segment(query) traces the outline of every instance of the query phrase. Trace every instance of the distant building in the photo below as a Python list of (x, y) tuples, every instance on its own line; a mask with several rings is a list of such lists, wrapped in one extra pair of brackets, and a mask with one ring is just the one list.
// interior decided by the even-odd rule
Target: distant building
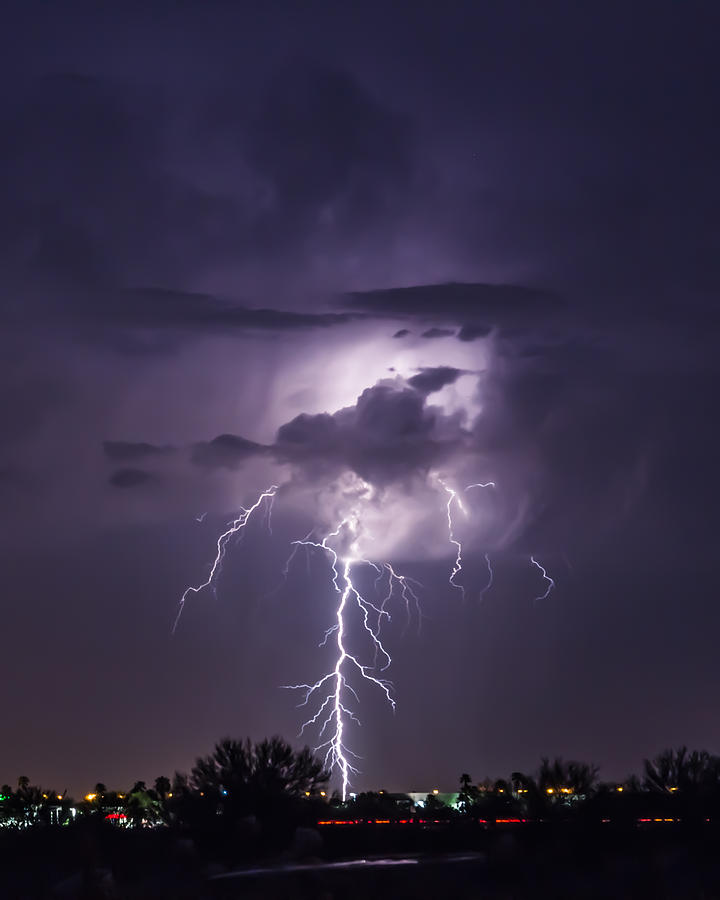
[(406, 796), (410, 798), (415, 806), (424, 807), (426, 803), (428, 795), (435, 797), (438, 802), (453, 808), (457, 808), (459, 795), (459, 792), (441, 792), (437, 789), (433, 789), (425, 792), (409, 792)]

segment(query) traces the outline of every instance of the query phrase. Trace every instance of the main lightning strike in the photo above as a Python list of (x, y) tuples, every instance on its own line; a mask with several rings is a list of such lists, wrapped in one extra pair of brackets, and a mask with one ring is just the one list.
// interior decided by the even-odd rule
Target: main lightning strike
[(217, 540), (217, 552), (206, 581), (199, 585), (186, 588), (180, 600), (178, 611), (172, 629), (172, 635), (176, 631), (186, 600), (190, 593), (198, 593), (211, 586), (221, 569), (228, 541), (243, 530), (253, 514), (263, 503), (267, 498), (271, 503), (278, 490), (278, 485), (272, 485), (262, 492), (252, 506), (248, 508), (241, 507), (241, 512), (234, 520), (229, 523), (227, 530), (220, 535)]
[[(380, 653), (386, 661), (380, 672), (389, 667), (391, 659), (379, 636), (379, 626), (383, 617), (389, 617), (387, 612), (366, 600), (352, 581), (352, 569), (355, 564), (369, 564), (378, 571), (379, 567), (359, 556), (356, 516), (342, 519), (337, 529), (326, 535), (320, 543), (306, 539), (295, 543), (301, 546), (310, 546), (321, 550), (329, 556), (332, 576), (330, 581), (339, 598), (334, 623), (325, 634), (321, 647), (334, 635), (337, 651), (335, 664), (331, 671), (312, 684), (286, 685), (287, 689), (304, 691), (304, 698), (300, 706), (306, 706), (317, 692), (327, 685), (328, 692), (313, 715), (302, 726), (300, 734), (307, 728), (320, 723), (319, 739), (329, 732), (329, 739), (317, 746), (316, 751), (325, 751), (325, 767), (339, 769), (342, 783), (342, 799), (346, 799), (351, 775), (358, 771), (349, 758), (357, 756), (345, 744), (346, 719), (360, 724), (359, 720), (348, 704), (347, 694), (358, 700), (357, 693), (347, 679), (347, 670), (351, 669), (381, 690), (394, 710), (395, 703), (390, 682), (373, 674), (374, 667), (363, 664), (346, 647), (346, 615), (348, 604), (354, 600), (363, 615), (363, 625), (371, 640), (377, 657)], [(328, 541), (340, 536), (344, 529), (349, 529), (353, 537), (348, 556), (342, 559)], [(377, 615), (376, 628), (372, 629), (369, 619), (372, 610)]]
[(548, 582), (548, 586), (544, 594), (534, 598), (533, 603), (535, 603), (547, 599), (547, 598), (555, 586), (554, 580), (547, 573), (545, 568), (532, 556), (530, 558), (531, 563), (540, 570), (543, 578)]

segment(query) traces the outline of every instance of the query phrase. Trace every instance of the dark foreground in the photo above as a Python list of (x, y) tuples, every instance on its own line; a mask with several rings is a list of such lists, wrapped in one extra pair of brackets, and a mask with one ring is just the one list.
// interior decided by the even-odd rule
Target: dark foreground
[(720, 830), (708, 824), (693, 829), (679, 824), (628, 828), (550, 824), (487, 829), (467, 825), (408, 829), (370, 826), (305, 832), (285, 852), (231, 863), (170, 830), (128, 831), (112, 828), (68, 828), (0, 834), (0, 898), (27, 900), (57, 898), (132, 900), (203, 900), (240, 898), (278, 900), (355, 900), (386, 897), (401, 900), (413, 898), (486, 898), (490, 900), (523, 900), (529, 898), (686, 898), (690, 900), (720, 900)]

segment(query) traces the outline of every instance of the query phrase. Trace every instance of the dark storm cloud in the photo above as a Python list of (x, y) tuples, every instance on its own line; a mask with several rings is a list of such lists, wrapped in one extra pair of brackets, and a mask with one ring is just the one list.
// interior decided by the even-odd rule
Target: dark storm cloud
[(461, 341), (468, 342), (473, 341), (479, 338), (487, 337), (492, 331), (492, 327), (480, 324), (467, 324), (462, 326), (457, 334), (457, 338)]
[(443, 328), (433, 327), (421, 333), (421, 337), (427, 339), (436, 339), (451, 336), (454, 334), (454, 330)]
[(119, 291), (74, 295), (73, 308), (79, 315), (99, 326), (119, 326), (129, 329), (200, 333), (204, 331), (221, 333), (272, 332), (330, 328), (362, 318), (362, 314), (326, 312), (314, 313), (262, 308), (252, 308), (231, 303), (210, 295), (158, 288), (139, 288)]
[(447, 366), (427, 368), (422, 369), (417, 375), (413, 376), (408, 379), (408, 384), (421, 393), (425, 395), (432, 393), (439, 390), (448, 385), (455, 383), (460, 375), (463, 374), (462, 370)]
[(395, 480), (410, 480), (417, 472), (426, 471), (462, 448), (467, 436), (458, 417), (445, 415), (440, 409), (427, 405), (424, 393), (402, 385), (380, 383), (362, 393), (353, 407), (348, 407), (333, 414), (300, 415), (279, 428), (273, 452), (281, 460), (293, 463), (313, 475), (326, 475), (350, 469), (374, 485), (383, 485)]
[[(600, 335), (592, 339), (570, 340), (553, 345), (518, 336), (504, 339), (500, 358), (481, 379), (482, 413), (473, 425), (475, 450), (491, 463), (507, 494), (527, 495), (531, 501), (518, 545), (557, 553), (562, 549), (585, 558), (598, 554), (620, 532), (633, 533), (630, 567), (650, 565), (664, 539), (663, 509), (687, 507), (685, 499), (709, 482), (713, 465), (707, 452), (698, 452), (693, 436), (698, 433), (699, 414), (714, 390), (705, 374), (688, 369), (668, 372), (659, 358), (636, 358), (627, 348)], [(690, 543), (683, 538), (685, 558), (702, 556), (707, 550), (709, 521), (703, 506), (685, 514), (683, 529), (694, 536)], [(625, 550), (614, 551), (613, 565), (625, 557)], [(717, 438), (707, 438), (717, 448)]]
[[(518, 285), (449, 282), (356, 292), (347, 295), (342, 302), (345, 307), (380, 314), (391, 314), (406, 318), (451, 321), (470, 327), (488, 327), (489, 323), (500, 325), (537, 322), (541, 318), (561, 312), (565, 306), (564, 301), (552, 292)], [(435, 336), (439, 329), (434, 328), (423, 336)]]
[[(0, 192), (0, 241), (7, 289), (1, 301), (13, 321), (26, 324), (42, 320), (126, 352), (169, 350), (178, 342), (203, 331), (241, 334), (332, 327), (358, 319), (359, 313), (280, 309), (221, 298), (213, 294), (176, 289), (189, 277), (208, 268), (283, 254), (288, 264), (303, 241), (341, 240), (386, 213), (390, 197), (405, 186), (412, 166), (409, 123), (374, 99), (350, 73), (300, 61), (271, 73), (255, 101), (255, 112), (218, 120), (187, 143), (212, 166), (217, 143), (231, 149), (218, 165), (229, 166), (239, 174), (219, 190), (209, 187), (202, 168), (184, 164), (183, 142), (168, 142), (168, 133), (178, 126), (179, 109), (158, 92), (142, 91), (109, 78), (70, 73), (30, 76), (20, 83), (14, 100), (4, 105), (0, 125), (7, 137), (0, 154), (5, 176)], [(186, 113), (196, 125), (197, 107)]]
[[(234, 470), (248, 459), (269, 452), (270, 448), (234, 434), (222, 434), (209, 441), (197, 442), (189, 447), (181, 448), (166, 445), (160, 446), (144, 442), (104, 441), (102, 445), (105, 457), (113, 463), (138, 463), (142, 461), (153, 462), (156, 468), (167, 464), (169, 458), (181, 453), (194, 465), (207, 470), (222, 469)], [(121, 486), (133, 486), (145, 480), (144, 476), (148, 473), (130, 467), (119, 470), (111, 476), (111, 483)], [(137, 476), (137, 483), (133, 480)]]
[(409, 329), (404, 328), (397, 331), (393, 334), (393, 338), (398, 339), (405, 337), (411, 333)]
[(129, 277), (133, 280), (146, 276), (164, 278), (184, 267), (183, 253), (193, 244), (195, 251), (210, 249), (209, 220), (223, 214), (226, 204), (170, 172), (166, 165), (167, 154), (164, 131), (168, 113), (156, 92), (142, 92), (101, 77), (61, 73), (21, 79), (13, 103), (4, 105), (2, 127), (8, 139), (3, 144), (2, 161), (5, 174), (0, 231), (14, 237), (10, 273), (51, 290), (57, 285), (107, 285)]
[(154, 457), (166, 455), (173, 452), (174, 448), (167, 446), (158, 446), (144, 442), (110, 441), (103, 441), (103, 452), (108, 459), (115, 462), (132, 462)]
[(412, 130), (408, 118), (390, 110), (380, 102), (348, 71), (301, 60), (283, 67), (274, 73), (261, 96), (261, 105), (247, 136), (249, 160), (256, 170), (272, 186), (267, 240), (297, 239), (297, 229), (304, 226), (329, 232), (355, 232), (366, 227), (383, 214), (390, 213), (410, 178), (412, 167)]
[[(462, 370), (444, 366), (424, 369), (404, 382), (400, 379), (380, 383), (362, 392), (354, 406), (343, 408), (332, 414), (301, 414), (280, 427), (273, 444), (263, 445), (234, 434), (222, 434), (209, 441), (196, 443), (190, 447), (190, 461), (198, 467), (209, 471), (222, 468), (234, 470), (251, 458), (267, 455), (282, 463), (290, 463), (311, 478), (327, 478), (349, 469), (376, 485), (412, 478), (470, 445), (470, 433), (466, 431), (460, 415), (449, 415), (428, 403), (428, 396), (453, 383), (463, 374)], [(105, 455), (113, 461), (158, 458), (171, 450), (144, 443), (107, 442), (103, 444)]]
[(123, 489), (128, 489), (141, 486), (157, 480), (158, 476), (142, 469), (128, 467), (117, 470), (109, 478), (109, 483), (115, 487)]
[(210, 441), (196, 444), (192, 450), (191, 459), (194, 464), (210, 469), (219, 468), (235, 469), (243, 462), (249, 458), (267, 452), (267, 447), (233, 434), (222, 434)]
[(119, 298), (115, 311), (120, 319), (126, 316), (131, 323), (138, 326), (225, 329), (252, 331), (276, 331), (331, 327), (340, 324), (344, 324), (360, 317), (352, 314), (295, 312), (273, 309), (251, 308), (225, 303), (213, 297), (172, 290), (150, 289), (140, 289), (124, 292)]

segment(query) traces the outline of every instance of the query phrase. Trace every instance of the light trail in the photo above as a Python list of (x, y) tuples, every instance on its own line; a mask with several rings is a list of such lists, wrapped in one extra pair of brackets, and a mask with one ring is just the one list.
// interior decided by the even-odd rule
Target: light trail
[(227, 544), (230, 540), (244, 529), (253, 514), (265, 500), (274, 498), (278, 489), (278, 485), (272, 485), (262, 492), (252, 506), (248, 508), (243, 507), (241, 512), (234, 520), (229, 523), (227, 530), (220, 535), (217, 540), (217, 552), (206, 581), (199, 585), (186, 588), (180, 600), (178, 611), (172, 629), (171, 634), (175, 633), (188, 596), (192, 593), (196, 594), (213, 585), (214, 580), (221, 570)]
[(548, 586), (544, 594), (534, 598), (533, 603), (535, 603), (547, 599), (547, 598), (555, 586), (554, 580), (547, 573), (545, 568), (532, 556), (530, 558), (531, 563), (540, 570), (543, 578), (548, 582)]

